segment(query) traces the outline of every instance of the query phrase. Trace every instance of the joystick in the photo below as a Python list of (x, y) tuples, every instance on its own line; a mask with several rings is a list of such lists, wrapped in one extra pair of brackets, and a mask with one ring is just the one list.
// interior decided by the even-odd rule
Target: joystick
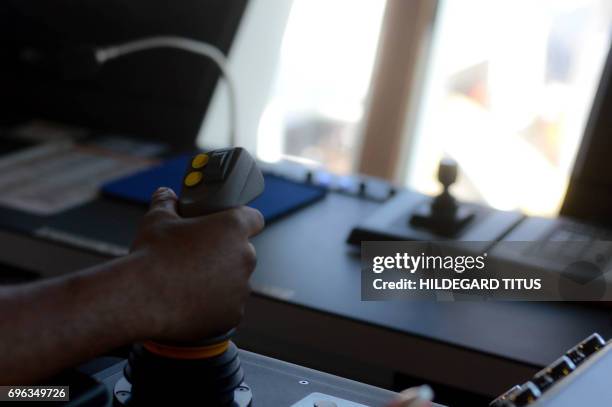
[(410, 218), (410, 224), (416, 227), (426, 228), (439, 235), (444, 236), (453, 236), (458, 232), (469, 222), (473, 219), (475, 215), (473, 211), (468, 210), (458, 204), (456, 200), (452, 195), (450, 191), (450, 186), (456, 181), (458, 173), (458, 166), (455, 160), (445, 158), (440, 161), (438, 169), (438, 180), (442, 185), (443, 189), (441, 193), (433, 199), (429, 205), (422, 205), (414, 210), (413, 214)]
[[(251, 404), (252, 395), (249, 387), (243, 382), (244, 376), (236, 346), (230, 341), (233, 330), (220, 336), (193, 343), (160, 343), (149, 341), (133, 346), (122, 377), (116, 384), (114, 390), (115, 401), (118, 405), (133, 406), (168, 405), (181, 405), (246, 407)], [(197, 154), (191, 160), (186, 171), (178, 204), (178, 211), (181, 216), (188, 217), (200, 216), (247, 204), (263, 192), (264, 186), (263, 176), (254, 159), (243, 148), (232, 148)]]

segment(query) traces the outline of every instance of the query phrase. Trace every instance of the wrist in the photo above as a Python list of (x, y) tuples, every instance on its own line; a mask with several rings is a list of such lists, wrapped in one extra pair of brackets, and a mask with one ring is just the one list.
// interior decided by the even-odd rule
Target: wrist
[(115, 290), (120, 297), (123, 304), (120, 308), (124, 309), (124, 314), (121, 318), (123, 326), (133, 342), (145, 340), (158, 336), (164, 329), (163, 313), (158, 308), (161, 293), (159, 289), (154, 289), (150, 280), (155, 278), (156, 270), (159, 266), (150, 250), (142, 248), (132, 252), (123, 258), (119, 273), (119, 280), (122, 287)]
[(147, 276), (150, 267), (148, 254), (143, 250), (133, 252), (128, 255), (100, 266), (82, 277), (88, 280), (85, 284), (90, 290), (85, 289), (85, 295), (89, 295), (93, 307), (92, 311), (105, 321), (107, 326), (120, 341), (115, 345), (120, 346), (155, 335), (159, 328), (155, 317), (149, 308), (154, 301), (153, 297), (155, 293), (147, 292), (144, 287), (143, 281)]

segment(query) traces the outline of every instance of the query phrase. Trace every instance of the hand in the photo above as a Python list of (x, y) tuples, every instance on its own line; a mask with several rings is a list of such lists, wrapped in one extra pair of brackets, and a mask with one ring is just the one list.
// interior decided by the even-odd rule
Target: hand
[(177, 197), (171, 189), (161, 188), (153, 195), (151, 208), (144, 218), (132, 247), (132, 254), (142, 258), (147, 267), (135, 269), (133, 283), (137, 303), (132, 307), (149, 326), (144, 332), (152, 339), (163, 341), (192, 341), (221, 334), (236, 326), (242, 318), (244, 304), (250, 290), (248, 280), (256, 265), (256, 252), (248, 238), (260, 232), (265, 225), (260, 211), (245, 206), (197, 218), (183, 219), (176, 212)]

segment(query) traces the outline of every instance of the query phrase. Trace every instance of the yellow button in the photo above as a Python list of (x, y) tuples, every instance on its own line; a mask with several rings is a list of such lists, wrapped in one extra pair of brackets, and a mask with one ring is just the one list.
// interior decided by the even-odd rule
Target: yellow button
[(196, 171), (192, 171), (186, 176), (184, 180), (184, 184), (188, 187), (192, 187), (197, 185), (198, 184), (202, 181), (203, 176), (202, 172)]
[(191, 164), (194, 169), (198, 169), (203, 167), (206, 166), (209, 160), (209, 156), (206, 154), (197, 154), (193, 159)]

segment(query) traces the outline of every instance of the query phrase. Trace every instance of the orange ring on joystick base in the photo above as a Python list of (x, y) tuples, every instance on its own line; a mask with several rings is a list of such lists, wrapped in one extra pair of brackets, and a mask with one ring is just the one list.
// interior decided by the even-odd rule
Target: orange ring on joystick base
[(156, 355), (168, 358), (185, 360), (206, 359), (217, 356), (223, 353), (228, 349), (230, 343), (229, 339), (224, 341), (204, 346), (186, 347), (167, 345), (151, 341), (147, 341), (143, 343), (144, 348)]

